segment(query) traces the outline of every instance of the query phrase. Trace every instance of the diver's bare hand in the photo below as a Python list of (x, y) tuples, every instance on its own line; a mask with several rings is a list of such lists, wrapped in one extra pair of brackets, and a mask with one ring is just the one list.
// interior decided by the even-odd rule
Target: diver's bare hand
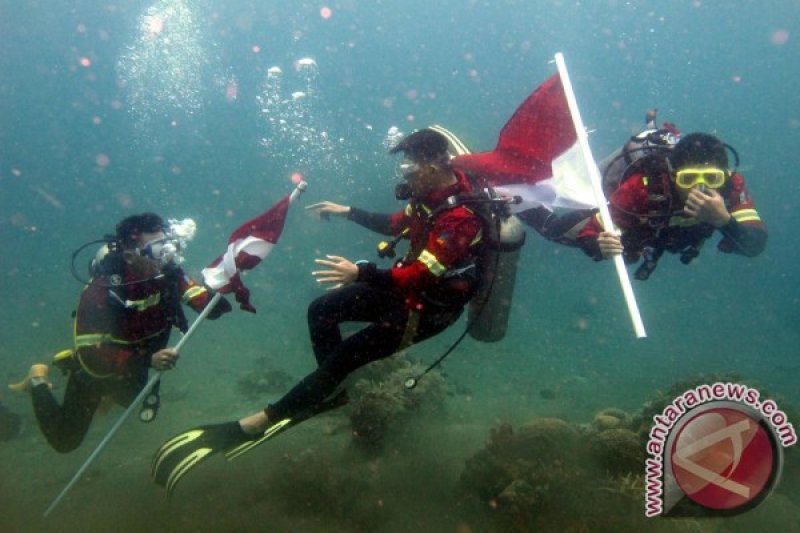
[(315, 263), (330, 269), (328, 270), (313, 271), (312, 274), (320, 284), (334, 284), (327, 290), (334, 290), (353, 282), (357, 279), (359, 271), (357, 265), (343, 257), (330, 255), (326, 255), (326, 259), (316, 259)]
[(305, 207), (306, 210), (310, 210), (317, 214), (322, 220), (329, 220), (330, 215), (333, 215), (346, 217), (350, 213), (351, 207), (327, 201), (322, 202), (316, 203)]
[(724, 200), (720, 194), (713, 189), (702, 190), (698, 188), (694, 188), (689, 193), (684, 206), (684, 214), (691, 218), (696, 218), (698, 221), (710, 224), (716, 228), (719, 228), (727, 224), (731, 217), (725, 205)]
[(154, 353), (151, 357), (151, 367), (159, 371), (164, 371), (174, 369), (178, 359), (179, 355), (173, 348), (164, 348)]
[(619, 234), (615, 232), (606, 232), (608, 231), (599, 233), (597, 240), (601, 253), (605, 259), (622, 254), (624, 248), (621, 242), (621, 239)]

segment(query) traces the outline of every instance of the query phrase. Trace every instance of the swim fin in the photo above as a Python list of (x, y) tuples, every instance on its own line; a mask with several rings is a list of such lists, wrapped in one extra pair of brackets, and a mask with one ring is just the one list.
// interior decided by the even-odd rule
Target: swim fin
[(346, 404), (348, 400), (347, 391), (343, 390), (317, 405), (273, 423), (261, 434), (251, 435), (244, 432), (237, 421), (202, 426), (190, 429), (164, 442), (155, 455), (152, 466), (152, 476), (157, 484), (165, 487), (170, 498), (178, 483), (190, 470), (221, 450), (229, 461), (248, 452), (257, 446), (292, 427), (318, 414)]
[(248, 452), (257, 446), (294, 426), (310, 418), (323, 412), (331, 410), (344, 405), (348, 402), (347, 390), (342, 390), (319, 404), (302, 411), (290, 417), (285, 418), (267, 427), (265, 431), (257, 439), (244, 442), (226, 451), (225, 454), (226, 459), (231, 460), (235, 459)]
[(237, 421), (224, 423), (201, 426), (187, 430), (175, 436), (163, 443), (156, 453), (152, 465), (152, 475), (156, 483), (165, 487), (170, 497), (180, 479), (193, 468), (218, 452), (233, 448), (258, 436), (246, 434)]

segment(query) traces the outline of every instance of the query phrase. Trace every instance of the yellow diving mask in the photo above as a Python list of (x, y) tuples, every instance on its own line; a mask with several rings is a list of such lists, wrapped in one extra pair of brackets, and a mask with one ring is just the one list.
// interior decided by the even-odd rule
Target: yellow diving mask
[(676, 186), (682, 189), (690, 189), (698, 185), (703, 184), (707, 187), (713, 189), (717, 189), (723, 186), (727, 180), (728, 174), (725, 170), (712, 167), (702, 167), (700, 168), (686, 168), (677, 171), (675, 179)]

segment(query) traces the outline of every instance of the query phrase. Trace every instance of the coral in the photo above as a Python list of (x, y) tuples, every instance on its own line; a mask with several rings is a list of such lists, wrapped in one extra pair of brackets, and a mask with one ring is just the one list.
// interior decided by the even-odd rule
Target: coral
[(515, 479), (522, 476), (521, 469), (517, 468), (513, 462), (502, 460), (488, 449), (481, 449), (472, 457), (467, 459), (466, 466), (460, 477), (460, 486), (468, 494), (474, 494), (482, 501), (491, 504)]
[(514, 452), (521, 460), (540, 462), (551, 462), (565, 459), (574, 453), (579, 436), (578, 431), (565, 421), (555, 418), (539, 418), (521, 425), (514, 440)]
[(615, 478), (618, 484), (615, 490), (638, 497), (645, 493), (645, 478), (641, 471), (636, 473), (628, 473)]
[(592, 428), (598, 431), (620, 428), (629, 428), (632, 422), (632, 417), (626, 412), (620, 409), (614, 408), (606, 408), (596, 414), (592, 422)]
[(366, 447), (375, 447), (381, 444), (390, 428), (400, 422), (414, 412), (442, 405), (447, 394), (447, 385), (441, 374), (436, 371), (429, 372), (413, 389), (406, 388), (405, 383), (408, 379), (418, 376), (424, 371), (424, 366), (411, 360), (402, 352), (393, 356), (371, 364), (360, 372), (351, 393), (351, 419), (354, 443)]
[[(645, 489), (645, 450), (643, 440), (650, 428), (653, 415), (659, 413), (680, 394), (701, 384), (720, 382), (745, 383), (736, 375), (703, 375), (675, 383), (667, 392), (660, 392), (637, 413), (631, 414), (616, 408), (603, 409), (594, 416), (591, 424), (575, 425), (555, 418), (538, 418), (517, 427), (503, 423), (491, 429), (485, 446), (468, 459), (460, 477), (460, 487), (466, 494), (479, 499), (489, 510), (498, 531), (716, 531), (722, 522), (687, 518), (654, 521), (645, 517), (642, 506)], [(786, 523), (796, 520), (796, 475), (794, 480), (785, 479), (786, 493), (775, 492), (757, 511), (768, 512), (771, 502), (780, 496), (781, 512), (775, 530), (787, 530)], [(784, 479), (798, 473), (795, 450), (785, 449)], [(754, 384), (749, 384), (761, 391), (761, 396), (773, 398), (792, 421), (792, 408)], [(737, 524), (749, 523), (748, 519), (736, 517)], [(733, 524), (729, 516), (724, 524)], [(742, 516), (753, 515), (753, 510)]]
[[(499, 531), (631, 531), (654, 530), (654, 524), (648, 523), (642, 511), (643, 473), (637, 435), (629, 429), (616, 428), (599, 431), (592, 429), (581, 432), (577, 427), (559, 419), (539, 418), (524, 424), (515, 430), (508, 423), (493, 428), (485, 447), (468, 460), (460, 479), (460, 486), (468, 494), (475, 495), (492, 510), (492, 516)], [(606, 410), (601, 414), (619, 421), (630, 419), (624, 412)], [(616, 462), (621, 456), (625, 467), (617, 467)], [(631, 471), (631, 464), (638, 460), (640, 465)], [(599, 460), (604, 461), (601, 468), (592, 465)], [(616, 475), (611, 472), (627, 471)]]
[(547, 498), (548, 485), (534, 485), (523, 479), (519, 479), (513, 481), (507, 485), (497, 497), (495, 501), (495, 505), (502, 509), (510, 515), (524, 515), (532, 508), (538, 507), (540, 503)]
[[(468, 460), (460, 481), (462, 487), (468, 492), (477, 493), (481, 499), (491, 502), (514, 502), (514, 507), (519, 507), (520, 493), (539, 501), (544, 500), (547, 492), (546, 487), (570, 476), (568, 463), (572, 461), (580, 435), (576, 429), (563, 420), (552, 418), (540, 418), (524, 424), (515, 432), (509, 424), (503, 424), (491, 430), (490, 437), (485, 448)], [(523, 480), (533, 488), (529, 491), (522, 485), (511, 487), (515, 481)]]
[(350, 420), (352, 427), (354, 441), (361, 445), (368, 446), (375, 446), (382, 441), (392, 421), (398, 417), (404, 410), (404, 403), (401, 390), (396, 388), (390, 388), (378, 383), (367, 381), (359, 381), (356, 387), (357, 393), (356, 400), (351, 402)]
[(594, 464), (604, 471), (614, 475), (621, 475), (644, 472), (644, 450), (636, 433), (628, 429), (614, 428), (591, 434), (587, 440), (588, 449)]

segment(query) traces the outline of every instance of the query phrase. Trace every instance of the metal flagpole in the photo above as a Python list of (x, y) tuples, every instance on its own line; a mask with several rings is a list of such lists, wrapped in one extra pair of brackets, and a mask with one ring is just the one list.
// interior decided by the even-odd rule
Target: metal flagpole
[[(616, 231), (602, 188), (602, 178), (596, 163), (592, 155), (588, 140), (588, 135), (582, 121), (564, 59), (563, 54), (555, 53), (555, 60), (562, 83), (576, 132), (577, 137), (589, 174), (602, 222), (607, 231)], [(638, 338), (643, 338), (647, 336), (645, 330), (624, 261), (621, 255), (615, 255), (613, 259), (634, 329)]]

